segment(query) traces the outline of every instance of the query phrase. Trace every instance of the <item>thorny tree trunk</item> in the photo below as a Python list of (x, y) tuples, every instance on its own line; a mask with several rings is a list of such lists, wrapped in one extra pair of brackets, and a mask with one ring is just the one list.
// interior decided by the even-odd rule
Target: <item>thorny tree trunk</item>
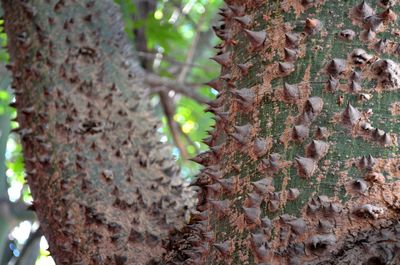
[(164, 251), (161, 244), (169, 232), (182, 226), (184, 210), (181, 198), (181, 185), (174, 179), (177, 171), (169, 151), (159, 144), (156, 136), (157, 124), (150, 113), (143, 82), (143, 73), (131, 56), (118, 10), (111, 0), (94, 1), (90, 0), (35, 0), (29, 1), (3, 0), (2, 4), (5, 12), (6, 30), (9, 37), (9, 46), (18, 114), (19, 130), (23, 145), (27, 177), (42, 230), (50, 243), (50, 250), (58, 264), (118, 264), (145, 264), (159, 260)]
[[(169, 258), (177, 264), (399, 264), (400, 236), (399, 214), (400, 194), (397, 141), (399, 103), (400, 69), (396, 61), (398, 53), (396, 23), (397, 1), (375, 1), (368, 4), (355, 1), (312, 1), (297, 0), (275, 1), (255, 1), (230, 0), (222, 13), (225, 25), (216, 31), (224, 41), (215, 60), (222, 65), (222, 78), (210, 84), (220, 92), (218, 99), (211, 105), (217, 121), (216, 130), (207, 141), (213, 150), (196, 158), (206, 166), (195, 183), (202, 187), (197, 213), (193, 216), (184, 238), (177, 238), (170, 242)], [(158, 222), (167, 210), (167, 221), (173, 215), (161, 196), (169, 191), (169, 185), (160, 186), (161, 159), (153, 159), (154, 142), (149, 134), (146, 107), (134, 105), (145, 101), (136, 95), (139, 90), (127, 91), (130, 78), (140, 87), (138, 69), (130, 73), (119, 51), (125, 51), (119, 24), (115, 22), (115, 9), (106, 1), (32, 1), (30, 5), (20, 1), (3, 0), (6, 12), (6, 26), (10, 38), (20, 123), (31, 186), (39, 216), (58, 264), (143, 264), (145, 256), (153, 254), (152, 244), (167, 228)], [(143, 192), (152, 185), (159, 189), (150, 195)], [(162, 211), (145, 211), (154, 202)], [(163, 251), (156, 243), (154, 257)], [(124, 102), (128, 94), (134, 101)], [(137, 190), (138, 185), (143, 185), (145, 189)]]
[(400, 99), (400, 71), (397, 14), (400, 9), (398, 1), (333, 1), (313, 0), (255, 1), (228, 0), (228, 7), (222, 10), (223, 25), (215, 30), (223, 41), (221, 49), (214, 58), (222, 67), (220, 78), (209, 83), (221, 93), (212, 108), (217, 120), (216, 129), (211, 138), (206, 140), (213, 149), (196, 159), (206, 166), (196, 183), (203, 188), (201, 198), (188, 239), (195, 246), (186, 252), (188, 258), (198, 264), (400, 264), (400, 176), (398, 142)]

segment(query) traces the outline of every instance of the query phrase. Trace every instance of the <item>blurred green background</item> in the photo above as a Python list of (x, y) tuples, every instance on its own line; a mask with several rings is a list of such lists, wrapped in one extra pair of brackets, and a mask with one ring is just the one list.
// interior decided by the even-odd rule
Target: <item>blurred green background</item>
[[(120, 5), (127, 33), (134, 47), (141, 64), (148, 72), (171, 79), (185, 89), (168, 90), (161, 93), (154, 91), (151, 102), (158, 117), (162, 120), (161, 141), (168, 142), (174, 146), (172, 153), (181, 167), (182, 177), (191, 180), (199, 170), (199, 166), (187, 159), (209, 148), (201, 142), (214, 122), (210, 114), (204, 112), (206, 106), (200, 103), (215, 98), (216, 92), (202, 84), (216, 77), (219, 71), (219, 66), (207, 58), (214, 56), (213, 48), (218, 42), (210, 26), (218, 23), (216, 14), (223, 0), (114, 0)], [(55, 264), (49, 254), (46, 240), (41, 235), (38, 223), (32, 211), (26, 210), (32, 200), (24, 178), (24, 165), (21, 146), (17, 134), (10, 133), (10, 129), (17, 128), (19, 124), (11, 120), (16, 117), (16, 110), (8, 105), (14, 100), (11, 88), (11, 77), (6, 68), (9, 58), (6, 50), (7, 38), (6, 34), (0, 32), (0, 177), (0, 265), (48, 265)], [(0, 20), (1, 32), (3, 32), (3, 20)]]

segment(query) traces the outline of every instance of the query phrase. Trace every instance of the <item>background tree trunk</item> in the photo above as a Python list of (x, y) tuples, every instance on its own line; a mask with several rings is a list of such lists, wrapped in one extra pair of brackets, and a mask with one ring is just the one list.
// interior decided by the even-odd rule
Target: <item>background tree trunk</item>
[(117, 8), (111, 0), (95, 1), (54, 0), (12, 1), (4, 0), (3, 4), (11, 58), (18, 115), (19, 131), (23, 144), (27, 178), (43, 233), (49, 241), (51, 254), (58, 264), (145, 264), (159, 260), (164, 251), (161, 245), (162, 241), (169, 233), (183, 224), (184, 205), (181, 199), (181, 185), (176, 177), (177, 169), (168, 150), (157, 141), (157, 122), (153, 119), (149, 109), (143, 82), (144, 74), (131, 55)]
[(215, 31), (224, 40), (221, 49), (214, 58), (222, 67), (220, 79), (212, 84), (221, 93), (210, 110), (216, 114), (217, 126), (210, 139), (211, 151), (199, 156), (196, 160), (206, 166), (196, 181), (203, 189), (198, 214), (193, 217), (192, 235), (187, 237), (194, 247), (186, 252), (188, 260), (206, 264), (399, 264), (400, 230), (399, 220), (400, 198), (398, 145), (400, 69), (397, 61), (399, 55), (397, 13), (399, 9), (397, 1), (291, 1), (231, 1), (221, 11), (223, 22)]

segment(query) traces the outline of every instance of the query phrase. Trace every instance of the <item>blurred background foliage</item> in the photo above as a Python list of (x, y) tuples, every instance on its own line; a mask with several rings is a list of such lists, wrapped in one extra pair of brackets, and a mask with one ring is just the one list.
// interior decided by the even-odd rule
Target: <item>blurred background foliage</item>
[[(170, 88), (160, 91), (153, 91), (151, 103), (162, 122), (160, 129), (162, 142), (169, 142), (173, 147), (172, 152), (181, 167), (182, 176), (189, 180), (195, 176), (199, 169), (198, 165), (188, 159), (209, 148), (201, 142), (206, 136), (214, 122), (211, 115), (205, 112), (205, 102), (214, 98), (217, 92), (202, 84), (218, 76), (219, 66), (207, 58), (214, 56), (213, 46), (218, 43), (211, 26), (218, 22), (213, 20), (223, 0), (114, 0), (120, 6), (127, 34), (144, 69), (150, 73), (171, 79), (186, 91)], [(11, 86), (11, 78), (6, 66), (10, 58), (6, 50), (7, 37), (3, 30), (4, 21), (0, 19), (0, 183), (0, 265), (49, 265), (54, 264), (49, 252), (47, 242), (40, 232), (40, 227), (33, 212), (28, 210), (32, 200), (29, 190), (24, 178), (25, 174), (21, 145), (17, 135), (11, 131), (19, 126), (14, 120), (16, 116), (16, 110), (12, 107), (13, 97)]]

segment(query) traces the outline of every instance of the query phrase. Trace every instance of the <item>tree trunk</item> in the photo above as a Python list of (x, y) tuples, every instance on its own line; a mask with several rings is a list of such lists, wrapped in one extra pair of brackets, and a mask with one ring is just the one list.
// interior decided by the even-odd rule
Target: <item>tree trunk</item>
[(27, 178), (43, 233), (49, 241), (51, 253), (58, 264), (118, 264), (145, 264), (158, 261), (163, 253), (162, 241), (169, 233), (183, 224), (184, 205), (181, 199), (181, 185), (175, 179), (177, 170), (169, 151), (161, 146), (156, 135), (157, 125), (150, 112), (143, 81), (144, 73), (133, 59), (123, 29), (118, 10), (111, 0), (94, 1), (58, 0), (44, 0), (24, 1), (4, 0), (3, 4), (11, 58), (18, 115), (19, 131), (23, 145)]
[[(399, 216), (400, 202), (397, 131), (399, 110), (400, 69), (396, 59), (398, 53), (396, 21), (397, 1), (378, 1), (368, 4), (355, 1), (290, 0), (282, 1), (251, 1), (231, 0), (221, 13), (225, 24), (216, 30), (224, 42), (214, 60), (222, 65), (221, 78), (210, 84), (221, 93), (210, 109), (216, 114), (216, 129), (206, 141), (213, 148), (195, 159), (205, 166), (196, 182), (202, 189), (196, 213), (182, 235), (170, 239), (169, 250), (165, 263), (184, 264), (400, 264), (400, 234)], [(174, 173), (153, 137), (154, 127), (148, 120), (147, 102), (142, 96), (141, 70), (135, 65), (128, 65), (126, 44), (114, 6), (107, 1), (52, 1), (36, 0), (29, 4), (19, 1), (3, 0), (16, 88), (18, 110), (29, 182), (42, 226), (58, 264), (144, 264), (150, 260), (158, 260), (163, 250), (159, 242), (170, 228), (177, 226), (180, 215), (175, 214), (173, 204), (178, 197), (165, 174)]]
[(208, 141), (213, 148), (196, 159), (205, 166), (196, 183), (203, 188), (202, 196), (191, 232), (197, 236), (192, 249), (186, 250), (187, 259), (204, 264), (400, 264), (400, 186), (399, 155), (398, 148), (400, 68), (396, 60), (400, 50), (395, 12), (400, 9), (396, 1), (372, 1), (368, 4), (360, 1), (302, 1), (298, 0), (272, 1), (252, 1), (228, 0), (228, 7), (221, 10), (223, 24), (215, 30), (223, 41), (221, 49), (213, 59), (222, 66), (221, 77), (211, 85), (221, 93), (211, 109), (216, 115), (216, 130)]

